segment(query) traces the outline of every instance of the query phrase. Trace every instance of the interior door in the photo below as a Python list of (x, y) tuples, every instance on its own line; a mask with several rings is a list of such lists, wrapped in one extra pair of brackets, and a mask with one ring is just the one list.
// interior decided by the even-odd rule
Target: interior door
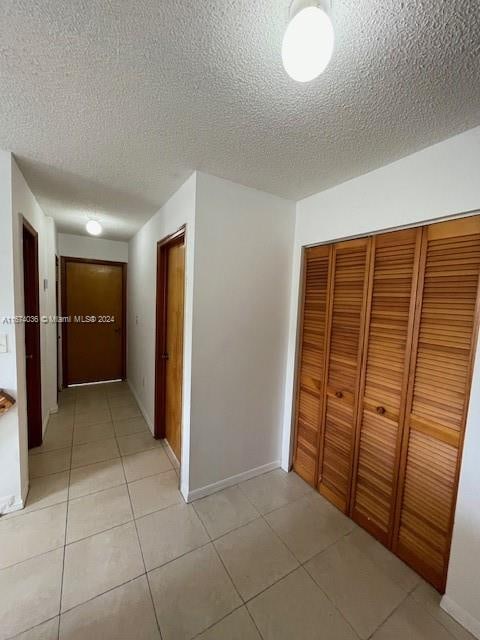
[(324, 370), (325, 365), (327, 301), (329, 278), (330, 246), (319, 246), (305, 250), (304, 261), (303, 312), (298, 377), (296, 416), (296, 434), (293, 466), (296, 472), (314, 487), (318, 473), (318, 460), (320, 437), (320, 424), (322, 415)]
[(23, 273), (24, 295), (24, 314), (27, 320), (24, 324), (25, 338), (27, 418), (28, 432), (28, 448), (41, 446), (43, 437), (41, 389), (41, 369), (39, 287), (38, 242), (37, 232), (24, 219), (23, 224)]
[(372, 238), (371, 268), (365, 339), (363, 370), (361, 382), (361, 401), (359, 409), (357, 433), (357, 447), (352, 492), (351, 514), (354, 520), (374, 535), (384, 544), (389, 545), (393, 524), (399, 461), (410, 360), (419, 258), (421, 245), (422, 229), (418, 228), (382, 234)]
[(393, 547), (397, 554), (441, 591), (445, 588), (462, 447), (471, 380), (472, 364), (480, 311), (478, 301), (480, 266), (480, 216), (468, 218), (424, 227), (421, 268), (421, 307), (415, 321), (413, 363), (406, 410), (407, 416), (397, 506), (397, 517)]
[(67, 385), (121, 379), (125, 377), (125, 322), (124, 318), (125, 276), (125, 265), (121, 263), (114, 263), (66, 258), (62, 258), (63, 266), (63, 276), (62, 281), (64, 294), (63, 315), (67, 315), (71, 320), (68, 324), (64, 324), (64, 379)]
[(352, 474), (358, 392), (368, 280), (368, 271), (370, 238), (365, 238), (334, 244), (331, 256), (330, 271), (328, 335), (327, 341), (329, 345), (322, 423), (323, 428), (319, 468), (319, 491), (339, 508), (344, 511), (348, 510)]
[(183, 365), (184, 294), (185, 262), (185, 245), (183, 240), (167, 248), (167, 284), (166, 307), (166, 360), (165, 383), (165, 436), (176, 456), (179, 461), (181, 456), (182, 391)]

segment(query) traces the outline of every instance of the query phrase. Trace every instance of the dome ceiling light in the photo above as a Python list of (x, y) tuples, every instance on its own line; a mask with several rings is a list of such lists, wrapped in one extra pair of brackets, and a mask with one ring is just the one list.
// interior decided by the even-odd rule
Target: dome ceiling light
[(101, 223), (94, 219), (89, 219), (86, 224), (86, 229), (87, 231), (90, 235), (97, 236), (101, 234), (103, 229)]
[(308, 82), (319, 76), (327, 67), (333, 54), (335, 35), (333, 25), (329, 15), (331, 3), (324, 0), (317, 1), (307, 0), (294, 0), (290, 8), (290, 21), (286, 29), (282, 44), (282, 59), (285, 70), (292, 79), (299, 82)]

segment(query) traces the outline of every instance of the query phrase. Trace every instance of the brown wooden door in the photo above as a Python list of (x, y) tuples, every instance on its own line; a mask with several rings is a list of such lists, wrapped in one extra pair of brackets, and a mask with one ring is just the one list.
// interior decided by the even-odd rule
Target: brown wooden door
[(25, 339), (27, 420), (28, 436), (28, 448), (41, 446), (43, 437), (41, 387), (41, 367), (39, 285), (38, 248), (38, 237), (37, 233), (26, 220), (23, 220), (23, 273), (24, 295), (24, 314), (28, 320), (24, 323)]
[(124, 319), (125, 275), (126, 264), (113, 263), (66, 258), (62, 258), (63, 266), (63, 289), (64, 295), (63, 314), (71, 318), (71, 322), (64, 326), (64, 379), (67, 385), (121, 379), (125, 377), (125, 323)]
[(368, 265), (370, 238), (362, 239), (338, 243), (333, 246), (330, 267), (328, 334), (328, 345), (326, 383), (325, 387), (322, 425), (323, 429), (319, 465), (319, 491), (343, 511), (348, 511), (352, 471), (359, 380), (368, 278)]
[(418, 228), (383, 234), (373, 238), (370, 268), (370, 280), (361, 392), (362, 400), (359, 407), (357, 434), (357, 447), (352, 492), (351, 514), (353, 519), (384, 543), (389, 545), (393, 524), (402, 431), (409, 370), (417, 283), (418, 265), (421, 244), (422, 230)]
[(445, 588), (461, 455), (471, 379), (472, 364), (479, 316), (478, 295), (480, 268), (480, 216), (432, 225), (424, 228), (421, 266), (421, 307), (415, 322), (413, 364), (406, 410), (407, 415), (397, 503), (397, 516), (393, 548), (395, 552), (441, 591)]
[(185, 246), (182, 242), (171, 246), (168, 250), (166, 324), (166, 351), (167, 357), (166, 361), (165, 392), (165, 436), (179, 462), (181, 457), (182, 391), (183, 365), (183, 338), (184, 316), (184, 290)]
[(301, 331), (296, 414), (296, 432), (294, 456), (294, 470), (311, 485), (315, 485), (318, 472), (318, 462), (320, 435), (324, 389), (323, 385), (326, 347), (326, 318), (329, 277), (330, 246), (322, 246), (306, 249), (304, 259), (303, 316)]

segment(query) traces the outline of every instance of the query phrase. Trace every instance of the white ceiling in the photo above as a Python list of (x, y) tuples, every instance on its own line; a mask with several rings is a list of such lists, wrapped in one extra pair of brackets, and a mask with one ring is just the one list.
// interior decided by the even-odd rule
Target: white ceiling
[(198, 169), (296, 200), (378, 167), (480, 123), (480, 2), (474, 0), (333, 0), (333, 16), (337, 37), (336, 48), (331, 65), (320, 78), (305, 86), (292, 81), (283, 72), (280, 51), (290, 0), (43, 0), (0, 0), (0, 147), (14, 152), (25, 176), (47, 214), (53, 215), (64, 232), (82, 233), (87, 213), (97, 213), (106, 226), (106, 237), (127, 238), (160, 207), (193, 170)]

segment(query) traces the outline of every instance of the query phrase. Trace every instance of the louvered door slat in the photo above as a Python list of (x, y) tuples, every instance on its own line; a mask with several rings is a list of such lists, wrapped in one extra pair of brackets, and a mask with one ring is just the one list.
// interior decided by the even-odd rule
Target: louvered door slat
[(305, 251), (303, 318), (298, 378), (296, 429), (296, 436), (294, 456), (294, 470), (310, 484), (315, 485), (317, 470), (321, 412), (323, 397), (323, 380), (325, 359), (326, 321), (326, 313), (330, 247), (315, 247)]
[(471, 375), (471, 365), (476, 333), (478, 287), (480, 271), (480, 217), (432, 225), (424, 230), (422, 298), (421, 309), (416, 320), (412, 373), (407, 403), (407, 415), (401, 466), (402, 482), (398, 489), (394, 550), (442, 592), (445, 586), (459, 469)]
[(323, 411), (324, 424), (319, 467), (319, 491), (345, 512), (348, 506), (352, 471), (355, 430), (355, 419), (358, 396), (358, 389), (367, 282), (369, 239), (362, 239), (333, 245), (332, 268), (332, 286), (329, 309), (329, 350), (327, 356), (327, 381)]
[(370, 301), (365, 340), (365, 355), (361, 389), (362, 401), (359, 409), (355, 474), (352, 490), (351, 514), (355, 520), (385, 544), (389, 543), (395, 511), (396, 488), (403, 421), (403, 409), (408, 382), (409, 350), (413, 328), (412, 312), (414, 307), (417, 279), (421, 234), (421, 228), (389, 233), (375, 237), (372, 251)]

